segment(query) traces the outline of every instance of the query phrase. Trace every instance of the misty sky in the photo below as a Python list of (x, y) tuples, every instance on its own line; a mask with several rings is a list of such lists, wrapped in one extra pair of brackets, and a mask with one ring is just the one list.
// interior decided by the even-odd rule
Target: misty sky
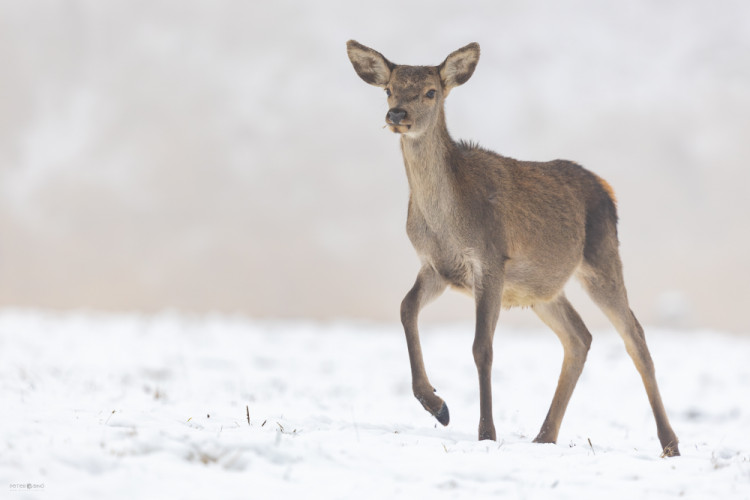
[[(526, 160), (573, 159), (612, 183), (619, 199), (621, 247), (631, 304), (643, 323), (749, 330), (744, 310), (750, 299), (748, 170), (750, 118), (750, 3), (640, 0), (608, 5), (592, 0), (573, 2), (378, 2), (368, 7), (330, 0), (321, 2), (22, 2), (0, 1), (0, 307), (155, 311), (170, 308), (198, 312), (238, 312), (259, 317), (362, 318), (397, 321), (399, 302), (414, 280), (419, 264), (404, 231), (408, 190), (396, 136), (382, 129), (386, 96), (357, 78), (345, 54), (345, 42), (352, 37), (403, 64), (438, 64), (452, 50), (476, 40), (483, 51), (473, 79), (450, 94), (445, 111), (453, 137), (474, 140), (504, 155)], [(424, 314), (428, 320), (469, 319), (473, 314), (472, 301), (449, 292)], [(592, 327), (602, 321), (575, 285), (570, 296)], [(537, 321), (529, 311), (506, 314), (507, 322)]]

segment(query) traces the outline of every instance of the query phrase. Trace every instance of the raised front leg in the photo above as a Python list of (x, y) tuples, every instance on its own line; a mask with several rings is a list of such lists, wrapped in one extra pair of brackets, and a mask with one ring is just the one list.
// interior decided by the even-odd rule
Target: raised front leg
[(433, 415), (442, 425), (447, 425), (449, 421), (449, 412), (447, 406), (443, 400), (435, 394), (435, 390), (430, 383), (425, 370), (418, 330), (418, 314), (424, 306), (443, 292), (447, 285), (440, 275), (430, 266), (424, 265), (420, 271), (414, 285), (401, 303), (401, 320), (404, 328), (410, 361), (412, 376), (413, 393), (427, 411)]
[(485, 279), (479, 286), (475, 286), (476, 314), (476, 327), (473, 345), (473, 354), (478, 373), (480, 396), (480, 419), (478, 429), (479, 440), (490, 439), (495, 441), (496, 435), (493, 418), (492, 405), (491, 375), (493, 356), (493, 341), (495, 328), (497, 323), (501, 306), (502, 286), (502, 280), (491, 276), (492, 279)]

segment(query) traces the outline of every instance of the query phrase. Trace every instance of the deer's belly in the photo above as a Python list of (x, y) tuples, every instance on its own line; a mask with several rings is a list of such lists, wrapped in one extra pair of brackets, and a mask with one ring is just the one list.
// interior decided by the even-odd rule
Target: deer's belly
[(523, 285), (510, 284), (506, 284), (503, 289), (502, 299), (501, 304), (504, 309), (508, 309), (516, 307), (530, 307), (538, 303), (547, 301), (556, 296), (558, 292), (550, 294), (544, 293), (543, 295), (539, 290), (535, 290)]
[(569, 266), (549, 267), (531, 261), (515, 260), (511, 259), (507, 263), (505, 269), (505, 276), (502, 299), (503, 308), (520, 307), (528, 307), (538, 303), (550, 301), (560, 294), (575, 268), (576, 264)]
[[(556, 269), (550, 269), (531, 262), (509, 261), (505, 268), (501, 303), (503, 308), (530, 307), (536, 304), (552, 300), (561, 293), (573, 270), (566, 266)], [(446, 281), (453, 288), (470, 296), (474, 295), (475, 280), (481, 279), (483, 271), (471, 248), (448, 255), (444, 254), (423, 256), (423, 261), (427, 261)]]
[[(530, 307), (538, 303), (546, 302), (558, 296), (567, 280), (563, 279), (524, 280), (518, 281), (506, 277), (503, 284), (501, 304), (504, 309), (519, 307)], [(436, 269), (452, 288), (473, 297), (474, 296), (475, 274), (468, 262), (465, 266), (435, 266)]]

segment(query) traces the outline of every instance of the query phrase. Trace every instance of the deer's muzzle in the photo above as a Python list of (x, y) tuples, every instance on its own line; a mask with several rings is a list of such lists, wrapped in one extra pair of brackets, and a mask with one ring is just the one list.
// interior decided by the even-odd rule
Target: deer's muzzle
[(386, 121), (390, 124), (399, 125), (404, 118), (406, 117), (407, 113), (405, 110), (398, 108), (393, 108), (388, 111), (386, 118)]
[(391, 108), (386, 115), (386, 123), (394, 133), (405, 133), (410, 130), (411, 126), (410, 120), (406, 119), (407, 115), (406, 111), (400, 108)]

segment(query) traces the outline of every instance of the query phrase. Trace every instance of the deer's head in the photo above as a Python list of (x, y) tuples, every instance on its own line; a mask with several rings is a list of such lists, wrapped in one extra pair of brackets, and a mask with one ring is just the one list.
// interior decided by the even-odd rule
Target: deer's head
[(451, 89), (466, 82), (473, 73), (479, 58), (480, 51), (478, 43), (472, 43), (452, 53), (439, 66), (418, 66), (398, 65), (390, 62), (382, 54), (351, 39), (347, 44), (348, 55), (356, 72), (365, 82), (384, 89), (386, 93), (389, 109), (386, 115), (386, 124), (394, 132), (416, 137), (436, 124), (445, 99)]

